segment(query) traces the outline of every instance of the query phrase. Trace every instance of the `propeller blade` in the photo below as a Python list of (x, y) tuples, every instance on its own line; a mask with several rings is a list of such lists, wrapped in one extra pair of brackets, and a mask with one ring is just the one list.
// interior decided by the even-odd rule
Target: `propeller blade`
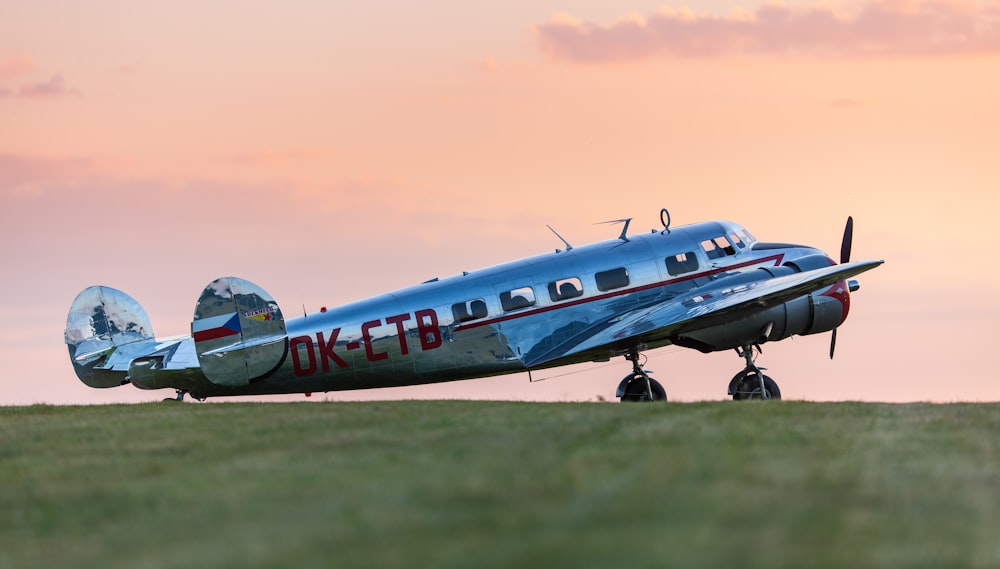
[[(847, 220), (842, 241), (840, 260), (841, 265), (850, 261), (853, 237), (853, 217), (849, 216)], [(837, 327), (832, 330), (829, 355), (831, 360), (834, 358), (837, 336)]]
[(849, 262), (850, 260), (853, 236), (853, 218), (849, 216), (847, 222), (844, 233), (841, 250), (840, 259), (841, 264)]

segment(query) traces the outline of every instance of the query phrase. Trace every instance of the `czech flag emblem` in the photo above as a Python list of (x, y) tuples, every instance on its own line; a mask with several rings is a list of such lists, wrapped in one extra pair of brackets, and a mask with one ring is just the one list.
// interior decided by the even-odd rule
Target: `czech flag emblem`
[(237, 312), (218, 316), (195, 320), (192, 324), (192, 335), (195, 342), (199, 342), (217, 339), (241, 334), (241, 328)]

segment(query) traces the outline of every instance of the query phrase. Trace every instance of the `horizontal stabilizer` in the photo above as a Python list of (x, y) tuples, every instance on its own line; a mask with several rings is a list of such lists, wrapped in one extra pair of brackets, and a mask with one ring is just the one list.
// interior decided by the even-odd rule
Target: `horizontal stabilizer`
[(114, 346), (109, 346), (92, 351), (82, 352), (77, 352), (73, 357), (73, 361), (77, 363), (86, 363), (89, 361), (93, 361), (111, 354), (115, 350)]
[(202, 356), (222, 355), (237, 351), (276, 344), (283, 342), (287, 339), (287, 335), (281, 335), (277, 336), (269, 336), (251, 339), (210, 350), (201, 353)]
[(243, 386), (267, 377), (279, 367), (286, 357), (288, 344), (285, 323), (280, 309), (270, 294), (250, 281), (234, 277), (223, 277), (209, 284), (199, 298), (191, 328), (191, 332), (202, 373), (214, 384), (228, 386)]

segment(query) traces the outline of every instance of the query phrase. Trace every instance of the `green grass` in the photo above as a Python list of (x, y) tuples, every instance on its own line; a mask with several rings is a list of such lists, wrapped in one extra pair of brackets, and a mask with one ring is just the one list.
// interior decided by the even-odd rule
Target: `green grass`
[(121, 406), (0, 408), (0, 564), (1, 568), (292, 567), (557, 567), (1000, 567), (1000, 404), (929, 405), (827, 404), (793, 402), (613, 405), (485, 402), (391, 402), (379, 403), (217, 404), (150, 404)]

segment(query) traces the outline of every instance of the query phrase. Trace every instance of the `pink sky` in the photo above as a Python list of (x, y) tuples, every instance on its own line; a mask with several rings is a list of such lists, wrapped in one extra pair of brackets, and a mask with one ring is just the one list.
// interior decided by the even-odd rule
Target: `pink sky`
[[(561, 247), (545, 223), (576, 244), (612, 237), (617, 230), (594, 222), (632, 216), (635, 232), (657, 227), (659, 208), (669, 207), (676, 225), (715, 218), (738, 221), (763, 240), (799, 242), (836, 252), (847, 215), (855, 216), (854, 259), (885, 258), (885, 266), (863, 276), (833, 362), (827, 358), (828, 334), (768, 344), (760, 360), (791, 400), (1000, 401), (992, 351), (1000, 321), (1000, 273), (992, 256), (1000, 180), (1000, 2), (633, 2), (397, 3), (133, 2), (68, 3), (43, 1), (0, 4), (0, 200), (2, 215), (0, 350), (4, 363), (0, 404), (149, 401), (169, 394), (128, 388), (92, 390), (75, 379), (62, 340), (66, 312), (77, 291), (95, 283), (120, 288), (143, 303), (159, 335), (186, 333), (200, 289), (220, 275), (242, 276), (270, 290), (288, 315), (343, 303), (415, 283)], [(624, 359), (539, 373), (530, 385), (526, 374), (398, 390), (330, 393), (329, 399), (441, 397), (570, 400), (608, 399), (630, 366)], [(732, 352), (707, 355), (672, 347), (650, 352), (649, 366), (674, 400), (720, 399), (742, 361)]]

